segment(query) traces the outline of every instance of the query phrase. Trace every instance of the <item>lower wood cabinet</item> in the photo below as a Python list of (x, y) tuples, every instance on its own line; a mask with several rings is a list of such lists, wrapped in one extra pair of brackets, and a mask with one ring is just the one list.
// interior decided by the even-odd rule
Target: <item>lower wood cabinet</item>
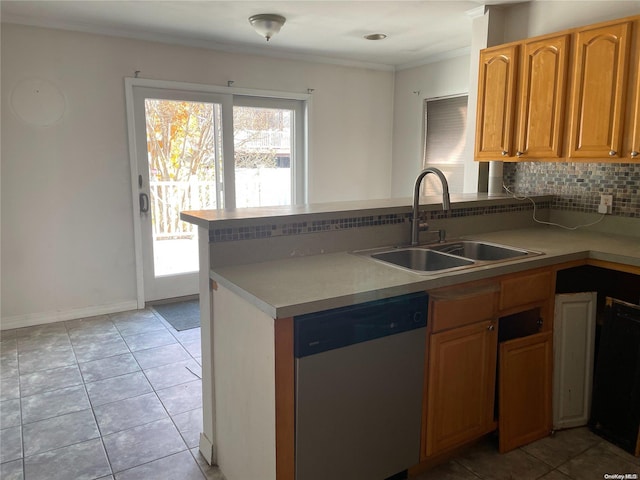
[(554, 283), (551, 271), (542, 269), (523, 274), (501, 277), (479, 285), (470, 284), (451, 287), (430, 292), (430, 332), (428, 338), (427, 371), (423, 433), (423, 461), (428, 461), (464, 445), (498, 428), (500, 452), (505, 452), (548, 435), (552, 428), (552, 384), (553, 336), (552, 321), (549, 314), (554, 298)]
[(500, 343), (499, 350), (499, 381), (498, 408), (499, 452), (506, 452), (546, 436), (551, 432), (552, 426), (552, 332), (545, 332)]
[(488, 320), (430, 335), (429, 346), (428, 397), (426, 449), (426, 456), (436, 455), (489, 432), (493, 429), (493, 407), (495, 386), (497, 331), (494, 321)]

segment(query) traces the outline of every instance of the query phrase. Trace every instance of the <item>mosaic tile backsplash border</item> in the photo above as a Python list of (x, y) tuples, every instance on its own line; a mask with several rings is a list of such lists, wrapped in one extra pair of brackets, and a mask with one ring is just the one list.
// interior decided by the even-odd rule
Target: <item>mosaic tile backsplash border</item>
[(612, 215), (625, 217), (640, 218), (640, 164), (622, 163), (605, 164), (601, 163), (561, 162), (548, 163), (544, 162), (504, 163), (503, 177), (505, 184), (516, 193), (520, 195), (554, 195), (551, 208), (555, 209), (584, 212), (597, 212), (601, 194), (612, 194), (614, 199)]
[[(640, 218), (640, 164), (620, 163), (611, 164), (572, 162), (521, 162), (504, 164), (504, 183), (514, 192), (519, 195), (552, 195), (554, 200), (536, 203), (537, 208), (549, 208), (559, 210), (593, 213), (597, 212), (601, 194), (612, 194), (614, 198), (612, 215), (624, 217)], [(214, 229), (209, 232), (210, 242), (220, 242), (255, 239), (333, 231), (348, 229), (410, 223), (410, 213), (355, 217), (284, 223), (272, 222), (267, 224), (243, 227)], [(447, 218), (457, 218), (490, 214), (524, 211), (533, 209), (531, 202), (514, 201), (514, 203), (482, 207), (456, 208), (446, 212), (438, 210), (423, 213), (426, 221)]]
[[(258, 239), (273, 237), (343, 230), (347, 229), (399, 224), (411, 222), (411, 213), (379, 215), (330, 219), (310, 221), (282, 223), (272, 222), (267, 224), (232, 228), (223, 228), (209, 230), (209, 240), (214, 243), (232, 241)], [(428, 211), (422, 213), (423, 220), (429, 221), (447, 218), (457, 218), (502, 213), (519, 212), (533, 210), (533, 205), (529, 202), (518, 201), (518, 203), (479, 207), (454, 208), (449, 211)], [(536, 202), (536, 208), (550, 208), (551, 201)]]

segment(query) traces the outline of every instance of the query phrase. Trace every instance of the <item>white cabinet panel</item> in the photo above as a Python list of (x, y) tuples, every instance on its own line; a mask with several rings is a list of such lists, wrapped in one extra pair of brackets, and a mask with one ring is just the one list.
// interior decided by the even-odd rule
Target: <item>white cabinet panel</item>
[(559, 429), (586, 425), (590, 414), (593, 373), (595, 330), (595, 318), (597, 298), (596, 292), (556, 295), (554, 327), (554, 381), (553, 404), (553, 429)]

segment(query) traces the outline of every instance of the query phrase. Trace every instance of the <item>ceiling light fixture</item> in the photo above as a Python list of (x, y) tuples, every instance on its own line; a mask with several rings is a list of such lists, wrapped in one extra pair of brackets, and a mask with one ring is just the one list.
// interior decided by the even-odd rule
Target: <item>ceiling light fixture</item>
[(280, 31), (286, 20), (286, 18), (280, 15), (274, 14), (258, 14), (250, 17), (249, 21), (257, 33), (264, 37), (265, 37), (268, 42), (274, 35)]
[(382, 40), (388, 37), (386, 36), (388, 35), (381, 33), (376, 33), (372, 34), (369, 34), (364, 36), (365, 39), (370, 40)]

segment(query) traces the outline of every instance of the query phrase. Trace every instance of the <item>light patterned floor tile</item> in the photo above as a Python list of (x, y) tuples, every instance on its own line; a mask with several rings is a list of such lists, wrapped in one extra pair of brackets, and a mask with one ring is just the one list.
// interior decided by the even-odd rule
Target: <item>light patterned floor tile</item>
[(162, 404), (154, 392), (98, 406), (94, 408), (97, 421), (103, 436), (162, 419), (167, 418), (167, 414)]
[(91, 402), (94, 407), (105, 404), (151, 392), (153, 389), (142, 372), (134, 372), (128, 374), (101, 380), (95, 382), (87, 383), (86, 386)]
[(129, 373), (132, 373), (141, 369), (131, 353), (123, 354), (78, 364), (85, 382), (88, 383)]
[(155, 390), (159, 390), (180, 384), (190, 382), (196, 380), (201, 379), (201, 367), (193, 360), (187, 360), (145, 370), (144, 372), (150, 382), (153, 386)]
[(158, 396), (171, 416), (198, 408), (202, 408), (202, 382), (198, 380), (196, 381), (182, 384), (157, 391)]
[(116, 474), (116, 480), (138, 480), (143, 479), (166, 480), (172, 480), (176, 479), (185, 480), (205, 480), (205, 476), (201, 471), (197, 463), (189, 451), (183, 451), (145, 464)]
[(75, 386), (38, 394), (22, 398), (22, 419), (23, 423), (30, 423), (90, 408), (90, 406), (84, 386)]
[(23, 454), (22, 445), (22, 435), (20, 426), (6, 428), (0, 429), (0, 463), (4, 463), (22, 458)]
[(25, 397), (45, 392), (73, 386), (82, 385), (83, 381), (77, 365), (73, 364), (68, 366), (38, 371), (20, 376), (20, 382), (21, 396)]
[(179, 343), (163, 346), (134, 352), (134, 356), (140, 365), (144, 370), (160, 366), (187, 360), (191, 358), (188, 353)]
[(72, 445), (25, 458), (24, 463), (25, 477), (30, 480), (91, 480), (112, 474), (102, 443), (100, 439), (89, 440), (89, 441)]
[(141, 465), (187, 449), (186, 445), (170, 419), (165, 419), (102, 437), (112, 466), (115, 473)]
[(32, 423), (24, 425), (23, 430), (23, 438), (24, 452), (25, 456), (30, 456), (59, 448), (97, 438), (100, 436), (93, 413), (90, 409), (63, 415)]

